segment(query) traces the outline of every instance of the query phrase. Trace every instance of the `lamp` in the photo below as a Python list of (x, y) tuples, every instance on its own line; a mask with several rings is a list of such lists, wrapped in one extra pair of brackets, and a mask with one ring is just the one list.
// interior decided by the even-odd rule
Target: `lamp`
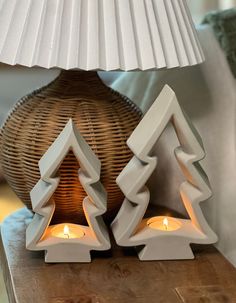
[[(36, 91), (20, 100), (10, 114), (2, 129), (2, 141), (1, 148), (3, 169), (7, 180), (17, 194), (30, 209), (31, 206), (29, 193), (40, 178), (38, 162), (63, 129), (71, 117), (86, 140), (102, 163), (101, 180), (108, 194), (108, 210), (106, 216), (111, 221), (124, 198), (115, 180), (133, 155), (127, 146), (126, 141), (141, 119), (141, 112), (131, 101), (105, 86), (97, 75), (96, 70), (121, 70), (125, 71), (136, 70), (148, 70), (189, 66), (202, 63), (203, 56), (185, 0), (65, 0), (52, 1), (48, 0), (1, 0), (0, 5), (0, 61), (10, 65), (39, 66), (46, 68), (56, 67), (64, 70), (58, 78), (47, 86)], [(69, 153), (60, 168), (60, 182), (54, 196), (56, 207), (52, 222), (59, 223), (67, 221), (71, 223), (81, 223), (85, 221), (82, 208), (82, 202), (86, 195), (77, 177), (78, 163), (73, 154)]]

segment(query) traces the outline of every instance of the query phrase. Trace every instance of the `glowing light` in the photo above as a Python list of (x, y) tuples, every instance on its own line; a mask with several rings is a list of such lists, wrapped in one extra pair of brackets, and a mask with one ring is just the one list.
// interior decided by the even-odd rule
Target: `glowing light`
[(157, 217), (153, 217), (148, 220), (147, 223), (147, 224), (150, 228), (166, 232), (169, 232), (176, 231), (181, 228), (182, 224), (180, 220), (170, 217), (158, 216)]
[(64, 227), (64, 234), (67, 238), (68, 236), (68, 240), (70, 237), (70, 231), (68, 226), (66, 224)]
[(163, 224), (166, 230), (168, 230), (169, 224), (168, 218), (164, 218), (163, 220)]

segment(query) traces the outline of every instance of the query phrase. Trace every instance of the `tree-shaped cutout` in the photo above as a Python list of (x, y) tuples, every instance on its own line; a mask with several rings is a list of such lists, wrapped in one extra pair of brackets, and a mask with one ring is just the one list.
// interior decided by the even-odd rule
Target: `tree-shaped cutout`
[[(39, 166), (41, 178), (31, 192), (32, 207), (35, 214), (26, 231), (26, 247), (30, 250), (46, 250), (45, 261), (49, 263), (64, 262), (91, 262), (90, 250), (108, 250), (110, 247), (109, 234), (101, 216), (106, 210), (107, 195), (100, 181), (100, 175), (101, 163), (82, 136), (79, 131), (70, 119), (65, 127), (43, 156), (39, 162)], [(64, 224), (49, 226), (51, 220), (55, 209), (55, 203), (53, 199), (53, 195), (60, 181), (60, 176), (57, 176), (57, 172), (66, 155), (72, 150), (80, 165), (78, 173), (78, 177), (87, 195), (83, 202), (83, 209), (89, 226), (72, 225), (71, 237), (68, 225)], [(63, 230), (61, 225), (65, 226)]]
[[(209, 185), (208, 179), (198, 162), (205, 157), (202, 141), (196, 130), (181, 109), (174, 92), (170, 87), (166, 85), (161, 93), (126, 143), (135, 155), (117, 178), (117, 183), (125, 195), (125, 199), (118, 213), (111, 226), (117, 244), (124, 246), (139, 246), (139, 259), (144, 260), (190, 259), (194, 258), (190, 245), (191, 243), (206, 244), (217, 242), (217, 237), (208, 224), (204, 216), (200, 207), (200, 203), (210, 198), (212, 194)], [(148, 189), (145, 184), (152, 174), (157, 165), (157, 157), (151, 153), (154, 146), (169, 123), (172, 123), (180, 144), (175, 150), (175, 156), (182, 171), (186, 179), (180, 186), (180, 193), (182, 200), (189, 215), (190, 219), (173, 219), (175, 227), (172, 231), (159, 228), (151, 228), (151, 223), (158, 219), (157, 217), (147, 219), (143, 219), (150, 200), (150, 194)]]

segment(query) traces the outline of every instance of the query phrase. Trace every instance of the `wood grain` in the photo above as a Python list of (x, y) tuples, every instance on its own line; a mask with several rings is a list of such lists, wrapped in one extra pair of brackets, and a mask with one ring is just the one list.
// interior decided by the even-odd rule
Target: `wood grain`
[(1, 241), (0, 245), (1, 259), (10, 300), (10, 303), (94, 303), (119, 303), (130, 302), (141, 303), (145, 302), (152, 303), (203, 303), (207, 302), (222, 303), (235, 303), (236, 269), (218, 253), (215, 248), (208, 246), (200, 249), (196, 246), (196, 260), (186, 261), (140, 262), (132, 249), (122, 250), (113, 244), (113, 250), (108, 253), (95, 254), (91, 264), (44, 264), (43, 253), (26, 251), (25, 246), (25, 229), (32, 215), (27, 209), (22, 209), (6, 219), (1, 227)]
[(217, 302), (218, 303), (223, 303), (236, 302), (236, 290), (235, 286), (233, 287), (224, 287), (217, 285), (215, 286), (211, 286), (189, 287), (181, 287), (176, 289), (177, 292), (184, 303), (196, 303), (200, 302), (213, 303)]

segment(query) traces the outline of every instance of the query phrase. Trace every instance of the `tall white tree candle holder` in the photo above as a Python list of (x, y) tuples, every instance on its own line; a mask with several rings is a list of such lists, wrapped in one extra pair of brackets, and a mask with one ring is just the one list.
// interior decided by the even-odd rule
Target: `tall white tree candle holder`
[[(196, 130), (181, 109), (179, 105), (175, 94), (170, 87), (165, 86), (161, 93), (126, 143), (135, 155), (117, 178), (117, 183), (125, 195), (125, 199), (117, 216), (114, 220), (111, 226), (117, 244), (121, 246), (133, 247), (137, 247), (140, 260), (160, 260), (183, 259), (192, 259), (194, 256), (190, 246), (191, 243), (202, 244), (209, 244), (217, 241), (217, 237), (208, 224), (201, 210), (200, 203), (208, 199), (212, 195), (207, 177), (200, 166), (199, 161), (203, 159), (205, 155), (202, 142)], [(175, 156), (182, 171), (186, 179), (180, 186), (179, 192), (190, 219), (183, 219), (168, 217), (156, 217), (143, 219), (150, 200), (150, 194), (148, 189), (145, 185), (153, 172), (157, 165), (157, 157), (151, 153), (154, 146), (169, 123), (171, 121), (181, 145), (175, 149)]]
[[(32, 190), (31, 195), (32, 204), (35, 214), (26, 231), (26, 247), (30, 250), (46, 250), (45, 262), (49, 263), (72, 262), (91, 262), (90, 250), (98, 251), (110, 249), (110, 243), (107, 229), (102, 219), (101, 215), (106, 212), (107, 195), (100, 181), (100, 171), (101, 165), (99, 160), (93, 152), (71, 120), (70, 119), (66, 126), (39, 162), (39, 166), (41, 178)], [(49, 225), (55, 209), (55, 202), (53, 198), (53, 194), (59, 183), (60, 177), (56, 174), (65, 157), (71, 149), (81, 165), (78, 173), (78, 177), (87, 195), (83, 202), (83, 209), (89, 226), (83, 226), (74, 224), (66, 223), (50, 226)]]

